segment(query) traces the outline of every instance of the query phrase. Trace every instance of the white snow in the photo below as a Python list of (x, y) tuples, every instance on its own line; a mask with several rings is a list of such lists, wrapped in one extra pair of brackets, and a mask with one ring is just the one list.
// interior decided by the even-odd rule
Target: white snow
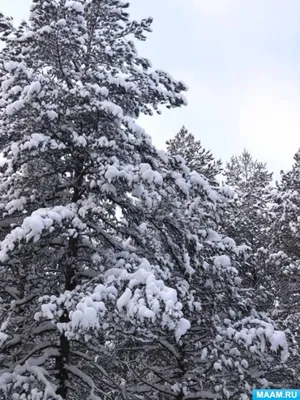
[(4, 69), (8, 72), (12, 73), (17, 67), (18, 69), (19, 63), (13, 61), (9, 61), (4, 63)]
[(221, 241), (221, 237), (220, 236), (217, 232), (212, 230), (213, 229), (209, 229), (207, 230), (208, 236), (207, 234), (206, 240), (208, 241), (215, 242), (213, 241), (217, 242)]
[[(9, 258), (8, 253), (14, 249), (17, 243), (25, 239), (27, 242), (32, 239), (35, 241), (39, 240), (40, 236), (44, 230), (48, 230), (52, 227), (53, 223), (58, 221), (60, 222), (64, 219), (70, 219), (74, 218), (74, 214), (70, 207), (58, 206), (51, 209), (41, 209), (37, 210), (31, 214), (31, 216), (25, 218), (23, 222), (21, 227), (16, 228), (11, 231), (0, 244), (0, 259), (3, 263)], [(56, 220), (52, 219), (49, 215), (53, 216)]]
[(30, 96), (34, 94), (38, 94), (41, 90), (41, 85), (39, 81), (35, 81), (31, 83), (27, 90), (27, 97), (28, 95), (30, 99)]
[(147, 229), (147, 223), (143, 222), (145, 223), (140, 224), (139, 226), (139, 230), (143, 233), (145, 233)]
[(214, 265), (217, 267), (229, 267), (231, 266), (231, 262), (230, 258), (226, 255), (223, 255), (215, 257), (214, 261)]
[(102, 101), (101, 104), (101, 109), (103, 110), (109, 114), (111, 114), (111, 115), (119, 118), (122, 119), (123, 115), (123, 110), (121, 107), (114, 103), (110, 101)]
[(153, 171), (150, 165), (148, 164), (141, 164), (140, 167), (142, 179), (150, 184), (154, 182), (155, 183), (159, 185), (162, 185), (163, 181), (163, 179), (161, 175), (156, 171)]
[(56, 119), (58, 116), (57, 112), (56, 112), (53, 110), (47, 110), (46, 114), (49, 119), (52, 120)]
[(57, 26), (63, 26), (63, 27), (67, 25), (65, 24), (67, 24), (65, 19), (63, 18), (58, 21), (56, 23)]
[(26, 197), (23, 196), (17, 199), (13, 199), (6, 204), (5, 209), (9, 212), (7, 213), (12, 214), (16, 211), (22, 211), (27, 202), (27, 201)]
[(242, 282), (242, 279), (241, 278), (237, 276), (237, 277), (234, 278), (234, 283), (238, 286), (240, 286)]
[(144, 305), (142, 305), (138, 310), (138, 314), (141, 318), (145, 318), (154, 319), (155, 315), (155, 313)]
[(175, 333), (176, 340), (179, 341), (182, 336), (186, 334), (189, 329), (190, 329), (191, 325), (189, 321), (187, 319), (181, 318), (178, 323), (177, 326)]
[(67, 2), (66, 0), (65, 7), (71, 9), (72, 9), (79, 13), (83, 13), (84, 11), (84, 5), (81, 3), (77, 1), (68, 0)]
[[(98, 324), (97, 311), (92, 307), (85, 307), (83, 312), (82, 313), (82, 317), (80, 321), (81, 326), (84, 328), (89, 328), (92, 326), (97, 326)], [(72, 324), (73, 322), (73, 317), (72, 319)]]
[(184, 262), (186, 271), (189, 275), (193, 275), (195, 272), (195, 271), (192, 267), (190, 263), (190, 258), (188, 253), (186, 251), (184, 254)]
[(122, 295), (120, 297), (117, 302), (117, 307), (120, 312), (122, 309), (127, 307), (130, 299), (132, 298), (132, 291), (128, 288), (126, 288), (126, 289)]
[(213, 365), (214, 370), (217, 371), (222, 371), (223, 367), (222, 369), (222, 366), (220, 362), (215, 362)]
[(37, 148), (39, 147), (42, 143), (44, 148), (45, 146), (50, 139), (49, 137), (43, 134), (39, 133), (34, 133), (32, 134), (31, 134), (27, 141), (21, 145), (20, 144), (20, 149), (23, 150)]
[(279, 350), (280, 347), (282, 349), (281, 354), (282, 361), (286, 361), (289, 355), (288, 350), (288, 343), (287, 341), (285, 332), (276, 330), (274, 330), (274, 331), (268, 338), (271, 344), (271, 350), (275, 351), (275, 352)]
[(107, 179), (108, 183), (110, 183), (114, 180), (119, 176), (119, 171), (116, 167), (115, 165), (110, 165), (112, 166), (109, 166), (105, 174), (105, 178)]
[(17, 112), (21, 110), (24, 106), (24, 101), (21, 99), (19, 99), (10, 104), (8, 104), (6, 108), (6, 112), (8, 115), (12, 115)]
[(206, 360), (208, 355), (208, 351), (206, 347), (202, 349), (201, 356), (201, 361), (205, 361)]

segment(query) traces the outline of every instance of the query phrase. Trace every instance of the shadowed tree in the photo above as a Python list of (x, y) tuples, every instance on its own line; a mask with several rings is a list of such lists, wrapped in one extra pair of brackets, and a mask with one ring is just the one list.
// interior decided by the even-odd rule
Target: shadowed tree
[(185, 159), (187, 165), (191, 170), (195, 170), (201, 175), (202, 175), (211, 183), (215, 183), (217, 176), (221, 173), (222, 169), (222, 165), (221, 160), (215, 160), (211, 152), (203, 147), (200, 141), (197, 141), (193, 135), (183, 126), (173, 139), (168, 140), (166, 143), (168, 152), (173, 155), (179, 155)]
[(234, 189), (236, 195), (231, 212), (228, 212), (226, 231), (232, 237), (239, 243), (245, 243), (250, 246), (255, 251), (260, 247), (266, 244), (265, 230), (268, 225), (267, 221), (266, 204), (267, 200), (264, 198), (269, 192), (272, 179), (272, 173), (269, 173), (265, 163), (253, 159), (250, 153), (246, 150), (239, 156), (233, 156), (224, 169), (227, 184)]

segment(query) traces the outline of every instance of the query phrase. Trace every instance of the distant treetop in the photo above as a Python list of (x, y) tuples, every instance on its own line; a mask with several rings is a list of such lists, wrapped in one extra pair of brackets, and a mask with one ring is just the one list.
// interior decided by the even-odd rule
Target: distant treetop
[(190, 134), (184, 125), (180, 130), (173, 139), (168, 140), (166, 143), (168, 152), (173, 155), (178, 155), (182, 156), (185, 160), (188, 167), (192, 170), (194, 170), (205, 177), (208, 181), (216, 181), (216, 176), (221, 173), (222, 169), (222, 165), (221, 160), (216, 160), (211, 152), (203, 147), (200, 140), (196, 140), (194, 135), (191, 132)]

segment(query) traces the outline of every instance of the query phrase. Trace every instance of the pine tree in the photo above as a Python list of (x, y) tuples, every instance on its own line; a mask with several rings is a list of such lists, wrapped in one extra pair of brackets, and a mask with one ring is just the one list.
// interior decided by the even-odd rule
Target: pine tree
[(298, 343), (300, 339), (298, 322), (300, 313), (300, 300), (298, 288), (300, 277), (300, 248), (299, 244), (300, 230), (299, 220), (300, 200), (300, 151), (298, 150), (294, 157), (294, 164), (291, 170), (286, 172), (281, 171), (281, 178), (276, 187), (271, 194), (272, 205), (270, 208), (270, 212), (272, 219), (270, 234), (271, 242), (268, 260), (267, 261), (272, 275), (272, 279), (277, 305), (275, 312), (277, 318), (289, 323), (293, 330), (297, 335)]
[(173, 139), (168, 140), (166, 143), (168, 152), (173, 155), (179, 155), (184, 158), (188, 167), (192, 170), (194, 170), (205, 177), (209, 181), (212, 183), (216, 183), (216, 177), (221, 173), (222, 169), (222, 165), (221, 160), (215, 160), (211, 152), (203, 147), (200, 141), (197, 141), (193, 135), (183, 126)]
[(235, 193), (234, 201), (230, 205), (227, 210), (222, 225), (225, 232), (240, 244), (244, 243), (252, 249), (244, 269), (245, 276), (249, 285), (260, 289), (256, 294), (256, 301), (260, 308), (265, 309), (266, 305), (270, 303), (270, 294), (268, 290), (271, 284), (269, 273), (266, 269), (264, 263), (269, 254), (268, 250), (270, 243), (270, 217), (268, 207), (268, 199), (272, 177), (272, 173), (268, 173), (266, 163), (255, 160), (246, 149), (240, 156), (233, 156), (230, 161), (226, 165), (224, 172), (226, 179), (226, 183), (234, 189)]
[(268, 193), (272, 179), (272, 173), (269, 173), (265, 163), (254, 160), (248, 151), (244, 150), (240, 156), (233, 156), (230, 161), (226, 165), (224, 172), (226, 179), (226, 183), (233, 188), (236, 194), (236, 202), (231, 214), (228, 218), (228, 222), (230, 225), (228, 232), (238, 243), (245, 243), (255, 249), (264, 245), (265, 239), (263, 229), (266, 215), (265, 208), (266, 202), (265, 197)]
[(172, 108), (186, 103), (182, 93), (186, 87), (162, 71), (152, 71), (148, 60), (139, 57), (130, 38), (145, 40), (145, 32), (150, 31), (151, 19), (130, 22), (126, 3), (118, 0), (92, 0), (72, 1), (34, 0), (29, 24), (24, 23), (4, 40), (6, 45), (1, 54), (0, 146), (4, 159), (0, 185), (3, 226), (11, 229), (0, 244), (1, 281), (0, 286), (0, 388), (2, 398), (17, 400), (79, 400), (84, 399), (135, 400), (148, 398), (186, 400), (194, 398), (246, 399), (255, 384), (291, 386), (293, 376), (284, 362), (289, 355), (287, 334), (277, 329), (268, 317), (256, 311), (238, 275), (243, 253), (232, 240), (216, 233), (227, 197), (225, 188), (214, 189), (195, 171), (191, 172), (180, 157), (170, 156), (156, 150), (149, 136), (134, 122), (140, 113), (151, 114), (161, 106)]
[(277, 184), (277, 188), (273, 192), (273, 198), (274, 202), (273, 211), (276, 211), (277, 216), (274, 215), (274, 221), (278, 234), (272, 239), (276, 246), (280, 246), (284, 248), (286, 253), (293, 256), (297, 259), (300, 258), (299, 235), (299, 223), (298, 218), (300, 182), (299, 174), (300, 168), (300, 151), (298, 150), (294, 157), (294, 164), (291, 170), (286, 172), (281, 171), (281, 179)]

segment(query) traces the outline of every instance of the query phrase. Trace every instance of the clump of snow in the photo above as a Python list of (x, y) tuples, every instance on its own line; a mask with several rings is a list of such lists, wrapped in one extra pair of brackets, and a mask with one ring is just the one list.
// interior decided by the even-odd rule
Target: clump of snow
[(13, 61), (9, 61), (4, 63), (4, 69), (8, 72), (12, 73), (14, 70), (18, 68), (19, 64), (19, 63)]
[(207, 231), (207, 235), (206, 240), (212, 242), (217, 242), (221, 241), (221, 238), (219, 234), (215, 231), (211, 229), (208, 229)]
[(150, 165), (148, 164), (141, 164), (140, 167), (142, 179), (147, 182), (151, 184), (153, 182), (157, 184), (162, 185), (163, 181), (163, 179), (160, 174), (156, 171), (153, 171)]
[(84, 8), (83, 4), (77, 1), (71, 0), (67, 0), (65, 4), (65, 7), (69, 9), (72, 9), (79, 13), (83, 13), (84, 12)]
[(179, 341), (182, 336), (186, 334), (189, 329), (190, 329), (191, 325), (189, 321), (187, 319), (181, 318), (178, 323), (177, 326), (177, 328), (175, 332), (175, 336), (177, 341)]
[(132, 297), (132, 291), (128, 288), (126, 288), (126, 289), (122, 295), (120, 297), (117, 302), (117, 307), (119, 311), (120, 311), (127, 306), (128, 303)]
[(194, 267), (193, 269), (190, 263), (190, 258), (188, 253), (186, 251), (184, 254), (184, 263), (186, 272), (190, 275), (193, 275), (195, 272)]
[(8, 214), (12, 214), (16, 211), (22, 211), (27, 202), (27, 198), (23, 196), (17, 199), (14, 199), (10, 201), (6, 204), (5, 208), (8, 212)]
[(223, 255), (215, 257), (214, 261), (214, 265), (217, 267), (225, 267), (223, 268), (229, 267), (231, 266), (231, 262), (230, 258), (226, 255)]
[(41, 145), (44, 147), (50, 140), (51, 139), (47, 136), (43, 134), (39, 133), (35, 133), (31, 135), (30, 134), (29, 140), (28, 140), (20, 146), (20, 150), (23, 150), (37, 148)]
[(38, 94), (41, 90), (41, 85), (39, 81), (35, 81), (31, 83), (27, 90), (27, 96), (30, 96), (37, 93)]
[(67, 25), (65, 24), (67, 24), (65, 19), (63, 18), (58, 21), (56, 23), (57, 26), (62, 26), (63, 27)]
[(90, 307), (86, 306), (88, 307), (82, 307), (81, 306), (82, 310), (78, 309), (73, 313), (71, 315), (72, 327), (75, 328), (79, 326), (86, 329), (94, 328), (99, 326), (97, 312), (94, 307)]
[(123, 110), (121, 107), (114, 103), (110, 101), (102, 101), (101, 104), (101, 109), (115, 117), (122, 119), (123, 115)]
[(241, 278), (237, 276), (237, 277), (234, 278), (234, 283), (238, 286), (240, 286), (242, 282), (242, 279)]
[(217, 371), (222, 371), (223, 367), (222, 369), (222, 366), (220, 362), (215, 362), (213, 366), (214, 370)]
[(20, 100), (17, 100), (12, 103), (8, 104), (6, 108), (6, 112), (8, 115), (12, 115), (21, 110), (24, 106), (24, 101), (22, 99), (18, 99)]
[(106, 172), (105, 175), (106, 180), (107, 178), (108, 183), (110, 183), (114, 180), (119, 176), (119, 171), (116, 167), (115, 165), (112, 165), (108, 167)]
[(277, 352), (280, 348), (282, 349), (281, 353), (281, 357), (282, 361), (286, 361), (287, 360), (289, 356), (288, 347), (288, 343), (287, 341), (285, 332), (276, 330), (272, 330), (268, 332), (267, 336), (269, 341), (271, 345), (271, 350)]
[(46, 114), (49, 119), (52, 120), (56, 119), (58, 116), (57, 112), (56, 112), (53, 110), (47, 110)]

